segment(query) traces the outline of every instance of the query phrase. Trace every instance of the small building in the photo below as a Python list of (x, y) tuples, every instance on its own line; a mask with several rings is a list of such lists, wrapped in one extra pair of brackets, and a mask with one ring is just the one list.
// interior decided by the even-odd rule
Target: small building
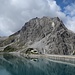
[(26, 51), (26, 54), (38, 54), (38, 51), (36, 49), (32, 48), (28, 48)]
[(34, 50), (31, 50), (31, 54), (38, 54), (38, 52), (35, 48)]

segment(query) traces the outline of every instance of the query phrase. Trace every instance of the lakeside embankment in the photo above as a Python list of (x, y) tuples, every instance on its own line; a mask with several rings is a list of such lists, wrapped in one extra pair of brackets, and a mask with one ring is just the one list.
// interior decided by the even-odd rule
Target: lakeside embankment
[(71, 62), (75, 62), (75, 56), (73, 55), (58, 55), (46, 54), (26, 54), (18, 52), (11, 52), (8, 54), (13, 54), (11, 55), (22, 57), (29, 58), (33, 59), (31, 58), (35, 59), (40, 58), (48, 58), (53, 60), (64, 61)]
[(38, 54), (40, 55), (36, 54), (32, 54), (28, 55), (30, 54), (25, 54), (21, 53), (21, 56), (23, 56), (27, 58), (48, 58), (53, 60), (57, 60), (68, 61), (75, 61), (75, 56), (73, 55), (57, 55), (45, 54)]

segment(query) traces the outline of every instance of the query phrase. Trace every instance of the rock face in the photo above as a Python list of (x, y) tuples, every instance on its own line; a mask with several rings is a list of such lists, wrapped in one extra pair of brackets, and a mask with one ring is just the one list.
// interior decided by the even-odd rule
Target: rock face
[[(53, 18), (46, 17), (40, 18), (36, 18), (38, 17), (31, 19), (29, 22), (25, 23), (25, 24), (22, 28), (21, 30), (14, 34), (10, 36), (10, 38), (14, 36), (16, 38), (13, 38), (12, 42), (17, 42), (18, 46), (17, 44), (18, 47), (20, 45), (24, 47), (21, 48), (25, 48), (24, 46), (27, 46), (27, 48), (35, 48), (37, 49), (39, 53), (46, 54), (57, 54), (72, 55), (70, 54), (74, 53), (75, 49), (75, 34), (66, 28), (62, 21), (57, 17)], [(11, 43), (10, 41), (9, 43)], [(9, 41), (9, 38), (8, 39)]]
[(41, 18), (35, 18), (26, 23), (25, 24), (23, 28), (21, 29), (20, 34), (20, 40), (22, 43), (22, 40), (25, 45), (27, 43), (29, 47), (36, 48), (37, 48), (37, 51), (38, 49), (40, 53), (55, 54), (62, 54), (66, 55), (68, 54), (72, 54), (72, 53), (75, 49), (75, 34), (68, 30), (63, 23), (58, 17), (53, 18), (43, 17), (44, 18), (39, 19)]

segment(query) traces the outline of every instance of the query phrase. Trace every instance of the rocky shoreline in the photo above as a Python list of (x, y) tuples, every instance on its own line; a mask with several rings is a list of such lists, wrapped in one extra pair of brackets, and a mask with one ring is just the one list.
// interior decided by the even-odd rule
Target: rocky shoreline
[(46, 54), (28, 54), (16, 52), (11, 52), (7, 53), (0, 53), (0, 55), (3, 54), (10, 54), (17, 57), (20, 57), (28, 59), (42, 59), (40, 58), (44, 59), (48, 59), (53, 61), (62, 62), (70, 63), (75, 64), (75, 56), (73, 55), (58, 55)]
[(11, 52), (9, 53), (17, 56), (22, 56), (23, 57), (32, 59), (33, 57), (33, 59), (42, 58), (48, 58), (54, 60), (63, 61), (74, 62), (75, 60), (75, 56), (73, 55), (58, 55), (46, 54), (27, 54), (16, 52)]

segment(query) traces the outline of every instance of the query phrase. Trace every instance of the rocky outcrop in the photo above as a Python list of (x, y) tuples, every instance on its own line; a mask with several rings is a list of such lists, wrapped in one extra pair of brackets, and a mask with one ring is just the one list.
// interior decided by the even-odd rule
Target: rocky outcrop
[(68, 55), (72, 53), (75, 49), (75, 34), (66, 28), (62, 21), (57, 17), (53, 18), (44, 17), (42, 18), (37, 18), (37, 17), (33, 19), (26, 23), (25, 24), (21, 30), (20, 33), (20, 41), (24, 43), (25, 44), (26, 44), (30, 47), (34, 48), (38, 48), (37, 49), (40, 53), (55, 54), (61, 54)]
[(67, 29), (61, 20), (57, 17), (51, 18), (48, 17), (38, 18), (37, 17), (30, 20), (30, 21), (25, 23), (25, 24), (20, 31), (17, 32), (9, 37), (8, 39), (9, 40), (9, 38), (14, 37), (15, 37), (14, 40), (11, 41), (10, 39), (11, 42), (15, 42), (16, 43), (17, 41), (17, 46), (20, 46), (18, 47), (22, 46), (21, 48), (25, 50), (26, 51), (25, 47), (23, 46), (27, 46), (27, 48), (32, 48), (37, 49), (39, 53), (44, 54), (60, 54), (69, 55), (73, 53), (75, 49), (75, 33), (74, 33)]

